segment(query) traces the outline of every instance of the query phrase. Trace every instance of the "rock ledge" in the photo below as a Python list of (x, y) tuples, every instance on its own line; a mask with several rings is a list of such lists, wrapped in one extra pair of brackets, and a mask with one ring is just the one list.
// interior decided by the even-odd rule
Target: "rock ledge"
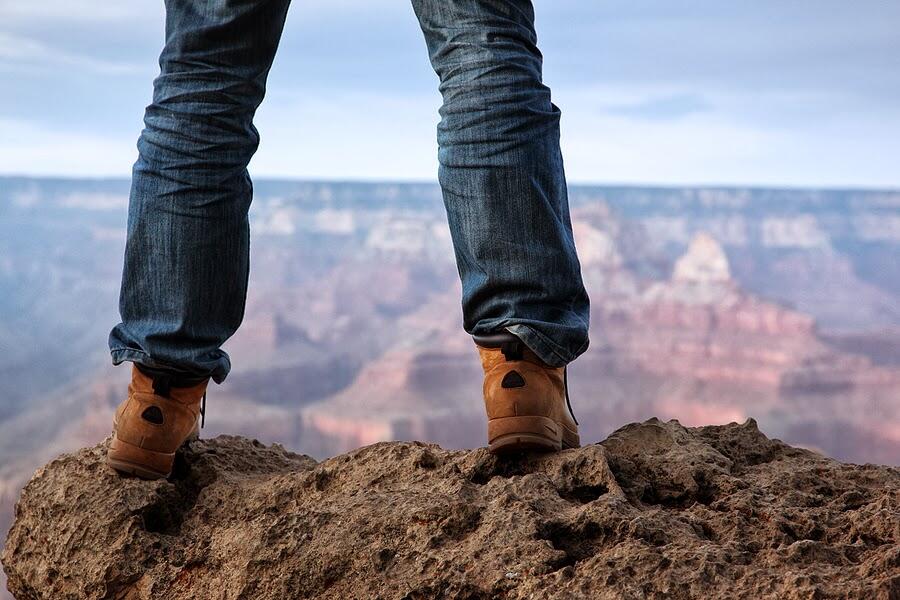
[(103, 465), (104, 444), (59, 457), (38, 471), (23, 492), (2, 558), (10, 590), (17, 599), (365, 598), (406, 599), (449, 598), (768, 598), (777, 599), (846, 598), (893, 600), (900, 597), (900, 470), (888, 467), (845, 465), (764, 437), (753, 422), (696, 428), (653, 420), (621, 428), (602, 443), (557, 454), (498, 460), (483, 449), (453, 452), (418, 443), (380, 443), (323, 462), (231, 435), (195, 442), (184, 452), (170, 481), (149, 482), (119, 477)]

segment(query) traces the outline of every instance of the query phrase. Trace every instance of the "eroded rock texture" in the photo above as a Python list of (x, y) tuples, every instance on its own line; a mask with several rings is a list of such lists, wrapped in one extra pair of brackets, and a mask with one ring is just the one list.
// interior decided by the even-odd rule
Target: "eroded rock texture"
[(118, 477), (104, 465), (104, 444), (58, 458), (36, 473), (22, 495), (2, 558), (11, 591), (17, 599), (90, 599), (479, 598), (850, 598), (892, 600), (900, 597), (900, 470), (886, 467), (845, 465), (764, 437), (752, 423), (691, 429), (654, 420), (622, 428), (602, 443), (559, 454), (496, 459), (483, 450), (451, 452), (418, 443), (380, 443), (319, 463), (277, 447), (228, 436), (192, 443), (170, 481), (150, 482)]

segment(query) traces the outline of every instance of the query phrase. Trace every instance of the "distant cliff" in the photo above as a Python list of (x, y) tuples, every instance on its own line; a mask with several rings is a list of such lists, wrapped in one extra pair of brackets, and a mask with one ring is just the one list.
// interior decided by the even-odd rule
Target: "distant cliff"
[(321, 462), (242, 438), (225, 436), (193, 443), (178, 461), (175, 475), (169, 481), (147, 482), (117, 476), (103, 464), (104, 444), (60, 457), (37, 472), (22, 494), (2, 558), (12, 593), (19, 599), (354, 598), (676, 598), (848, 598), (889, 600), (900, 597), (900, 471), (889, 467), (845, 465), (764, 437), (753, 422), (693, 429), (654, 420), (621, 428), (599, 444), (557, 454), (498, 459), (481, 450), (451, 452), (420, 443), (381, 443)]

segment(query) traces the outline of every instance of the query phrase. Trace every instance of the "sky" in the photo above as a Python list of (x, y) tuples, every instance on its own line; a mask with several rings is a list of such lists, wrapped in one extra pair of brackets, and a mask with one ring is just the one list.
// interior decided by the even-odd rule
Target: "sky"
[[(758, 0), (751, 2), (640, 0), (544, 0), (536, 5), (539, 44), (544, 55), (544, 79), (563, 112), (562, 141), (568, 180), (578, 183), (677, 184), (900, 188), (900, 3), (869, 0)], [(295, 0), (269, 82), (268, 94), (255, 119), (263, 142), (251, 165), (253, 176), (353, 180), (434, 180), (437, 168), (435, 128), (441, 98), (410, 3), (400, 0)], [(134, 160), (144, 107), (149, 102), (163, 38), (163, 0), (40, 0), (0, 0), (0, 174), (128, 177)]]

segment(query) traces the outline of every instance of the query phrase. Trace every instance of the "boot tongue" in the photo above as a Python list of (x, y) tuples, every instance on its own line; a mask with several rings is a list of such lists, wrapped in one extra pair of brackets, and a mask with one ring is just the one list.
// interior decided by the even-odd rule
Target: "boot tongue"
[(199, 401), (205, 393), (209, 379), (167, 372), (155, 369), (151, 369), (135, 363), (135, 377), (139, 377), (138, 389), (145, 391), (152, 389), (153, 394), (179, 402), (192, 404)]
[(472, 335), (473, 339), (477, 346), (488, 349), (499, 349), (506, 361), (527, 361), (546, 367), (542, 360), (518, 337), (508, 332), (497, 332), (492, 334), (482, 335)]
[(507, 361), (519, 361), (524, 359), (524, 344), (520, 340), (516, 339), (514, 340), (503, 341), (500, 347), (503, 354)]
[(153, 390), (154, 394), (164, 397), (169, 397), (172, 385), (172, 378), (165, 374), (158, 374), (153, 377), (152, 382)]
[(500, 349), (503, 355), (507, 361), (519, 361), (525, 359), (526, 346), (517, 336), (505, 331), (481, 335), (472, 335), (473, 339), (478, 346), (491, 349)]

